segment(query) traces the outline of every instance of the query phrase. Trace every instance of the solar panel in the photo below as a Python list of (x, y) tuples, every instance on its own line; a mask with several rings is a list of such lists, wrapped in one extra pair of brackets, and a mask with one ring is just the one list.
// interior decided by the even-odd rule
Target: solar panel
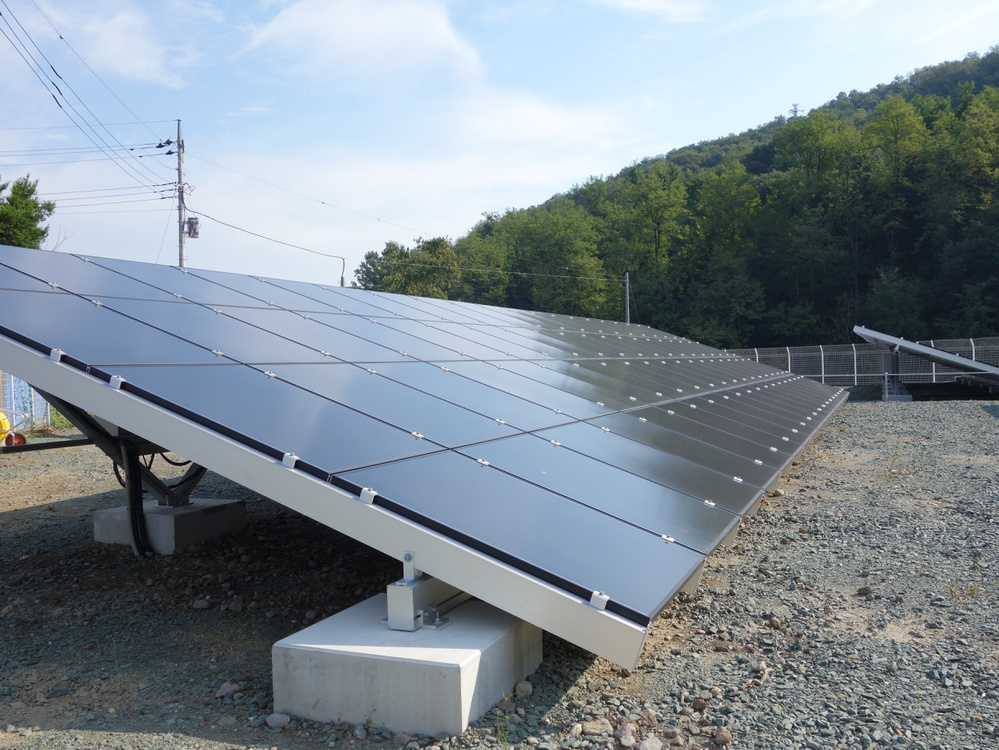
[(637, 664), (649, 622), (688, 581), (841, 402), (846, 393), (644, 326), (216, 272), (6, 247), (0, 249), (0, 366), (49, 394), (192, 460), (402, 560), (411, 552), (419, 569), (624, 666)]

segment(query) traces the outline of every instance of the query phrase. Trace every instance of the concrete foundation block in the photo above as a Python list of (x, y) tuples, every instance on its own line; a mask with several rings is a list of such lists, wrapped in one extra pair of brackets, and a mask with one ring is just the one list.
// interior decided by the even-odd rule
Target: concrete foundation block
[(371, 722), (397, 732), (458, 735), (512, 691), (517, 683), (536, 670), (542, 659), (542, 630), (479, 600), (471, 600), (448, 612), (449, 626), (438, 629), (422, 628), (413, 632), (391, 630), (381, 621), (386, 617), (387, 597), (382, 593), (275, 643), (272, 650), (274, 711), (319, 721)]
[[(245, 502), (241, 500), (193, 499), (190, 504), (178, 507), (161, 506), (154, 501), (144, 503), (144, 513), (148, 540), (154, 552), (160, 555), (168, 555), (179, 549), (243, 530), (246, 524)], [(94, 520), (94, 539), (98, 542), (114, 544), (130, 544), (128, 512), (124, 506), (95, 512)]]

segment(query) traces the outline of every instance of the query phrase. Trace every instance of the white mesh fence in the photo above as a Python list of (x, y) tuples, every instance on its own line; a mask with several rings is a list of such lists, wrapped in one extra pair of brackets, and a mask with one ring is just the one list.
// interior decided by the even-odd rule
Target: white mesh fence
[(0, 371), (0, 392), (2, 409), (9, 419), (14, 430), (28, 430), (39, 427), (51, 425), (51, 410), (49, 405), (30, 385), (8, 373)]
[[(730, 353), (748, 357), (765, 364), (832, 385), (850, 386), (881, 383), (885, 374), (892, 371), (891, 355), (888, 349), (879, 344), (855, 344), (726, 350)], [(919, 343), (994, 366), (999, 366), (999, 337), (975, 339), (954, 339), (923, 341)], [(950, 383), (959, 371), (927, 361), (921, 357), (899, 353), (899, 372), (903, 383)]]
[[(854, 344), (761, 348), (725, 350), (730, 353), (750, 358), (767, 365), (831, 385), (849, 386), (881, 383), (885, 374), (891, 371), (891, 355), (884, 346), (865, 344)], [(27, 429), (50, 425), (51, 409), (47, 402), (25, 382), (0, 370), (0, 404), (16, 429)], [(999, 337), (992, 338), (932, 340), (919, 343), (994, 366), (999, 367)], [(952, 383), (957, 371), (902, 352), (899, 357), (899, 370), (902, 383)]]

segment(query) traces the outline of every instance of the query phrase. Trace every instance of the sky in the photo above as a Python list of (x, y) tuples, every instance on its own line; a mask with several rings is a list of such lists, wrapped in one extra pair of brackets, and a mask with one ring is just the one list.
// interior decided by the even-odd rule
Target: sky
[(420, 238), (463, 236), (487, 213), (530, 207), (572, 187), (673, 149), (747, 130), (797, 109), (804, 113), (852, 90), (865, 91), (924, 67), (982, 52), (999, 43), (999, 0), (521, 0), (0, 0), (0, 181), (29, 174), (55, 205), (45, 249), (176, 265), (179, 261), (176, 197), (177, 156), (155, 146), (183, 132), (185, 203), (200, 218), (200, 236), (184, 243), (187, 266), (326, 283), (348, 282), (366, 252), (381, 251), (390, 240), (410, 247)]

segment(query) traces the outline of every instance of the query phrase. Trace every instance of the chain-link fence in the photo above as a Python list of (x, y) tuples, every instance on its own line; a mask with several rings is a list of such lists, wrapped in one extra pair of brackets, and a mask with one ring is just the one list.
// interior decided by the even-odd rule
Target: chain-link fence
[(0, 393), (2, 409), (10, 421), (12, 429), (19, 431), (29, 430), (51, 424), (51, 407), (30, 385), (8, 373), (0, 372)]
[[(855, 344), (725, 350), (730, 353), (751, 358), (759, 362), (832, 385), (849, 386), (882, 383), (885, 374), (893, 371), (892, 354), (886, 347), (876, 344)], [(999, 337), (976, 339), (955, 339), (923, 341), (919, 343), (994, 366), (999, 366)], [(913, 355), (900, 353), (897, 367), (903, 383), (951, 383), (960, 372)]]
[[(748, 357), (767, 365), (831, 385), (851, 386), (883, 383), (886, 373), (892, 372), (891, 352), (880, 344), (853, 344), (725, 350), (732, 354)], [(2, 410), (7, 413), (15, 429), (26, 430), (51, 424), (52, 412), (48, 403), (26, 383), (7, 373), (0, 372), (0, 389), (2, 397)], [(952, 339), (918, 342), (977, 361), (999, 367), (999, 337), (975, 339)], [(899, 374), (902, 383), (950, 383), (959, 371), (904, 353), (899, 353)]]

